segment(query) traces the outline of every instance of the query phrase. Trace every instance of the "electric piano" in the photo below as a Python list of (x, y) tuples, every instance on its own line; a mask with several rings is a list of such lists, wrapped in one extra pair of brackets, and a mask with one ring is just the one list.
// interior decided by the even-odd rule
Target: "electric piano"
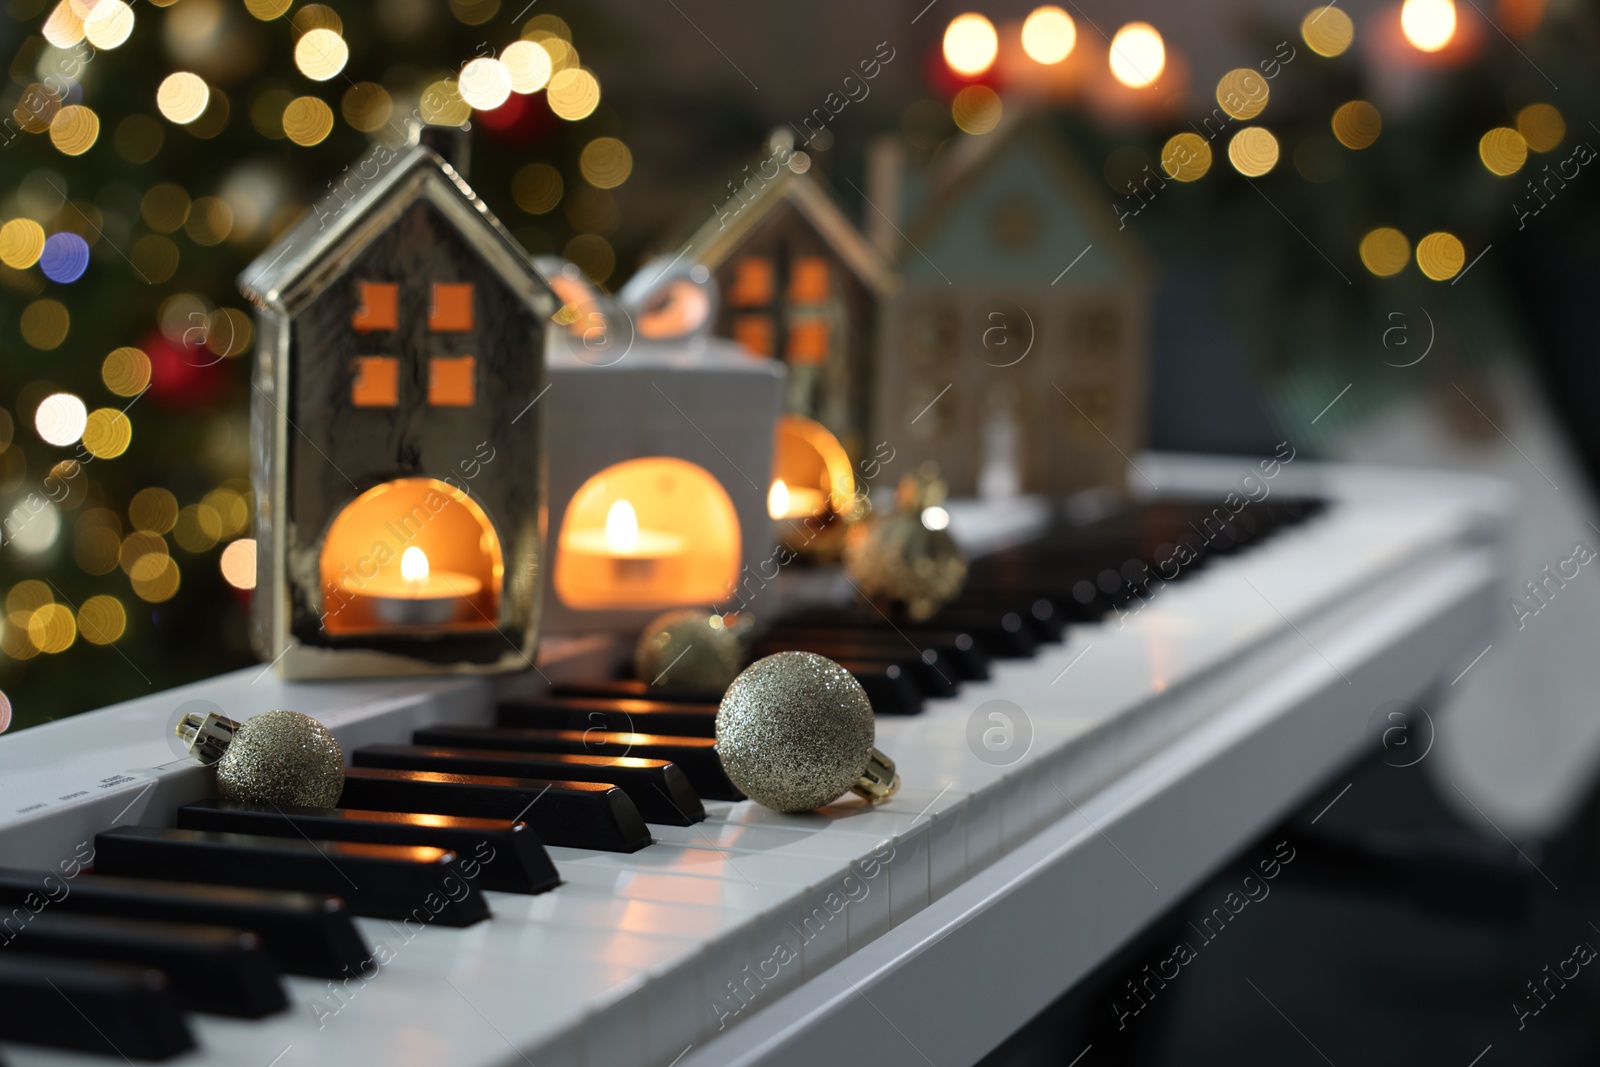
[[(789, 597), (779, 581), (749, 605), (765, 628), (757, 650), (811, 649), (844, 661), (874, 694), (879, 746), (897, 761), (904, 788), (877, 807), (852, 799), (808, 815), (780, 815), (741, 800), (714, 757), (714, 693), (655, 693), (613, 677), (607, 649), (580, 640), (541, 649), (541, 671), (514, 678), (407, 679), (294, 685), (259, 667), (0, 737), (0, 1061), (23, 1067), (84, 1067), (126, 1060), (251, 1067), (323, 1064), (656, 1065), (975, 1062), (1376, 740), (1370, 720), (1378, 707), (1444, 687), (1492, 641), (1509, 496), (1498, 484), (1461, 476), (1287, 464), (1268, 479), (1254, 461), (1149, 455), (1136, 468), (1148, 495), (1125, 510), (1055, 521), (1037, 501), (951, 508), (951, 529), (975, 555), (964, 598), (928, 623), (896, 626), (843, 600)], [(206, 706), (240, 718), (281, 706), (316, 716), (338, 737), (350, 763), (340, 808), (273, 810), (214, 801), (208, 775), (168, 741), (177, 717)]]

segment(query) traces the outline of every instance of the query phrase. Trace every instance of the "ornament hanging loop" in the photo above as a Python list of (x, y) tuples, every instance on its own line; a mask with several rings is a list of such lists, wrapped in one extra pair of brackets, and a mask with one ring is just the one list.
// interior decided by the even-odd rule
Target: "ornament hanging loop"
[(852, 791), (874, 803), (882, 802), (892, 796), (900, 786), (900, 779), (893, 760), (874, 746), (871, 750), (868, 762), (856, 784), (851, 787)]

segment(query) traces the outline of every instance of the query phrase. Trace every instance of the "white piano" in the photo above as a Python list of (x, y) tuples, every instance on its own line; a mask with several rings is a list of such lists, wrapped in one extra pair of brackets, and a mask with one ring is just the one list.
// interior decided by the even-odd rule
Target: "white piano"
[[(194, 1049), (167, 1063), (267, 1067), (364, 1064), (558, 1067), (974, 1063), (1376, 741), (1374, 710), (1448, 685), (1490, 642), (1500, 607), (1507, 492), (1495, 483), (1448, 474), (1315, 467), (1303, 458), (1282, 469), (1270, 491), (1323, 496), (1325, 511), (1162, 591), (1137, 613), (1080, 626), (1030, 659), (997, 661), (991, 677), (910, 717), (879, 717), (877, 745), (896, 760), (905, 786), (879, 808), (845, 801), (817, 815), (779, 815), (750, 803), (706, 801), (707, 820), (688, 826), (649, 826), (656, 843), (629, 855), (549, 847), (563, 884), (537, 896), (487, 892), (492, 919), (458, 929), (358, 918), (365, 941), (387, 961), (345, 981), (287, 977), (288, 1009), (257, 1020), (193, 1014)], [(166, 736), (178, 707), (209, 700), (236, 718), (283, 706), (320, 717), (346, 748), (406, 740), (412, 729), (442, 722), (489, 723), (501, 689), (527, 680), (407, 680), (293, 685), (255, 668), (0, 738), (0, 866), (54, 869), (97, 833), (119, 824), (169, 825), (177, 806), (208, 794), (207, 771), (177, 757)], [(1253, 461), (1142, 455), (1135, 486), (1223, 500)], [(980, 549), (1027, 532), (1036, 504), (953, 510), (952, 530)], [(7, 1044), (0, 1059), (14, 1067), (90, 1067), (116, 1058)], [(582, 645), (546, 652), (552, 677), (585, 662)]]

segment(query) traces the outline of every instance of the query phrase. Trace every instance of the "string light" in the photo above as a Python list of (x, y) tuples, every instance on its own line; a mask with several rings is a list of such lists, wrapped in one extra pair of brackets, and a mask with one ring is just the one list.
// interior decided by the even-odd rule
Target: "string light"
[(520, 168), (512, 180), (512, 198), (522, 210), (535, 215), (547, 213), (556, 207), (562, 197), (563, 183), (559, 172), (553, 167), (544, 163), (532, 163)]
[(1239, 173), (1247, 177), (1258, 177), (1266, 174), (1273, 169), (1279, 159), (1279, 146), (1275, 137), (1263, 127), (1247, 127), (1238, 131), (1230, 140), (1228, 147), (1229, 161)]
[(305, 33), (295, 45), (294, 60), (297, 68), (307, 77), (316, 81), (326, 81), (336, 76), (344, 69), (349, 57), (348, 45), (336, 30), (328, 28), (315, 28)]
[(36, 431), (42, 440), (49, 444), (64, 447), (72, 445), (80, 439), (84, 432), (87, 416), (87, 410), (82, 400), (71, 393), (56, 393), (45, 398), (39, 405), (35, 412), (34, 422)]
[(135, 19), (132, 9), (122, 0), (96, 0), (90, 13), (84, 23), (84, 30), (89, 42), (97, 48), (107, 50), (116, 48), (126, 41), (132, 31)]
[(284, 110), (282, 124), (286, 136), (297, 145), (310, 146), (320, 143), (332, 130), (334, 119), (331, 108), (317, 97), (302, 96), (291, 101)]
[(957, 16), (947, 25), (942, 44), (944, 60), (955, 73), (966, 77), (976, 77), (985, 73), (993, 64), (998, 53), (998, 36), (992, 23), (984, 15), (969, 12)]
[(580, 155), (580, 169), (587, 181), (596, 188), (609, 189), (619, 186), (625, 182), (631, 173), (632, 165), (631, 152), (621, 140), (613, 137), (602, 137), (589, 142)]
[(972, 85), (958, 92), (951, 105), (952, 120), (964, 132), (974, 135), (981, 135), (992, 131), (1000, 122), (1002, 115), (1002, 101), (998, 94), (985, 85)]
[(1417, 265), (1427, 277), (1436, 281), (1446, 281), (1458, 274), (1465, 262), (1464, 247), (1459, 239), (1447, 232), (1439, 231), (1427, 235), (1418, 242), (1416, 250)]
[(27, 269), (37, 262), (44, 249), (46, 238), (43, 228), (31, 219), (19, 218), (10, 220), (0, 227), (0, 263), (17, 270)]
[(1218, 82), (1215, 95), (1219, 105), (1231, 118), (1242, 120), (1253, 119), (1263, 111), (1269, 100), (1269, 88), (1265, 79), (1255, 70), (1248, 68), (1239, 68), (1227, 72)]
[(188, 124), (199, 118), (205, 109), (210, 97), (210, 89), (203, 79), (194, 73), (179, 72), (170, 75), (162, 81), (157, 91), (157, 108), (168, 120), (180, 125)]
[(1373, 275), (1380, 277), (1388, 277), (1400, 272), (1409, 263), (1410, 243), (1402, 232), (1392, 227), (1379, 227), (1368, 232), (1362, 239), (1359, 246), (1359, 254), (1363, 264)]
[(490, 57), (480, 57), (469, 62), (462, 68), (458, 84), (463, 99), (473, 108), (482, 111), (492, 110), (502, 105), (510, 96), (512, 89), (511, 74), (500, 60)]
[(1136, 89), (1151, 85), (1160, 77), (1165, 65), (1165, 47), (1160, 33), (1148, 23), (1134, 22), (1125, 25), (1117, 31), (1111, 42), (1109, 60), (1111, 72), (1116, 79), (1124, 85)]
[(595, 110), (600, 100), (600, 87), (596, 78), (587, 70), (577, 68), (560, 71), (553, 75), (546, 90), (548, 103), (555, 114), (568, 121), (575, 121), (585, 118)]
[(1516, 114), (1516, 126), (1529, 148), (1536, 152), (1548, 152), (1559, 146), (1566, 133), (1565, 121), (1561, 114), (1554, 106), (1544, 103), (1536, 103), (1525, 107)]
[(1331, 5), (1314, 9), (1306, 15), (1301, 25), (1302, 36), (1308, 46), (1319, 55), (1330, 57), (1341, 55), (1348, 49), (1353, 40), (1354, 28), (1352, 20), (1343, 10)]
[(1457, 14), (1453, 0), (1405, 0), (1401, 12), (1401, 25), (1404, 36), (1415, 47), (1421, 51), (1432, 53), (1443, 49), (1454, 36), (1457, 24)]
[(1508, 176), (1519, 171), (1527, 160), (1528, 145), (1521, 133), (1508, 127), (1497, 127), (1484, 134), (1479, 143), (1479, 155), (1484, 167), (1497, 176)]
[(1036, 62), (1045, 65), (1059, 64), (1073, 51), (1076, 41), (1076, 28), (1074, 20), (1060, 7), (1050, 5), (1036, 8), (1023, 23), (1021, 41), (1025, 53)]
[(549, 52), (536, 43), (528, 40), (519, 40), (507, 46), (501, 56), (501, 61), (510, 75), (512, 91), (526, 95), (544, 88), (553, 73), (553, 66)]
[(1334, 111), (1331, 121), (1331, 127), (1335, 137), (1345, 147), (1355, 150), (1365, 149), (1375, 142), (1381, 132), (1382, 126), (1381, 116), (1375, 107), (1366, 101), (1357, 100), (1347, 102)]
[(1209, 143), (1201, 136), (1192, 132), (1181, 132), (1170, 138), (1162, 148), (1161, 161), (1163, 169), (1170, 177), (1182, 182), (1196, 181), (1209, 171), (1213, 158)]
[(124, 634), (126, 626), (126, 613), (121, 603), (116, 597), (107, 595), (95, 595), (84, 601), (78, 614), (78, 630), (85, 641), (98, 645), (111, 645)]
[(87, 242), (76, 233), (62, 232), (49, 236), (39, 259), (39, 265), (42, 273), (56, 283), (65, 284), (78, 280), (86, 270), (89, 262), (89, 247)]
[(255, 588), (256, 582), (256, 569), (257, 547), (254, 539), (245, 538), (231, 542), (223, 551), (219, 560), (219, 566), (224, 579), (235, 588), (247, 590)]

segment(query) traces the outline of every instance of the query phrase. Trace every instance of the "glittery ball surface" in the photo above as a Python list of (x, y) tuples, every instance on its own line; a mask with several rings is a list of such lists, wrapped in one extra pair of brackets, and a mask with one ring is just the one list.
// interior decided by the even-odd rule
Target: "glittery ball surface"
[(718, 751), (729, 778), (750, 798), (770, 808), (786, 812), (809, 811), (833, 801), (854, 786), (868, 765), (875, 735), (872, 707), (859, 682), (840, 665), (820, 655), (804, 652), (783, 652), (760, 659), (737, 676), (722, 700), (716, 720)]
[(243, 721), (215, 767), (219, 792), (223, 799), (311, 807), (332, 807), (337, 803), (343, 788), (343, 754), (340, 745), (321, 723), (299, 712), (273, 709)]
[(740, 639), (731, 629), (720, 625), (721, 617), (704, 610), (679, 609), (664, 613), (651, 621), (643, 630), (635, 648), (635, 670), (638, 678), (650, 684), (724, 690), (738, 673), (743, 654)]

